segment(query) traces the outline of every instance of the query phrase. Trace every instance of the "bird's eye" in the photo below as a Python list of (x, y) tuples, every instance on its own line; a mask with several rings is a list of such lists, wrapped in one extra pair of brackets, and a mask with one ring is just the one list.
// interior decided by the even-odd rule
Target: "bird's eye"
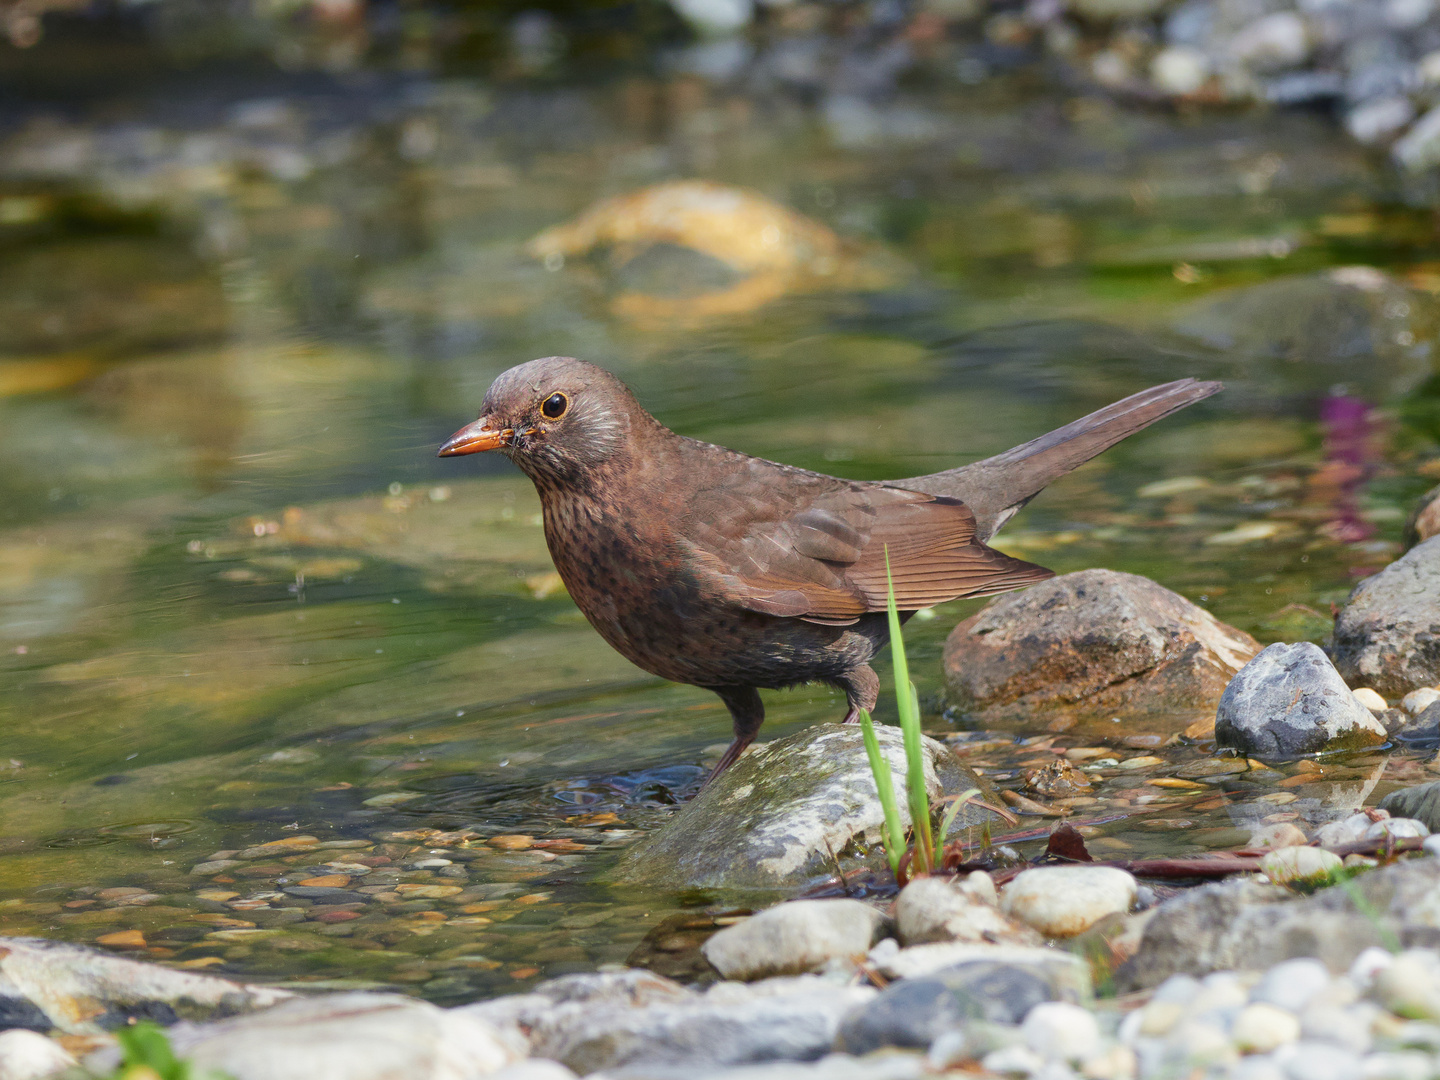
[(567, 410), (569, 403), (567, 396), (561, 393), (554, 393), (541, 404), (541, 412), (546, 418), (554, 420), (560, 418)]

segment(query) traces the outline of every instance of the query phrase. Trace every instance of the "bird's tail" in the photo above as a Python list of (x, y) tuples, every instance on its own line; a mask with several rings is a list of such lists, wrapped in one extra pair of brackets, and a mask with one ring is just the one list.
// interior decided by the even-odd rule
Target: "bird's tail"
[(952, 470), (895, 482), (895, 486), (963, 500), (975, 514), (978, 538), (986, 542), (1020, 508), (1056, 478), (1072, 470), (1132, 434), (1178, 410), (1217, 393), (1224, 384), (1186, 378), (1142, 391), (996, 456)]

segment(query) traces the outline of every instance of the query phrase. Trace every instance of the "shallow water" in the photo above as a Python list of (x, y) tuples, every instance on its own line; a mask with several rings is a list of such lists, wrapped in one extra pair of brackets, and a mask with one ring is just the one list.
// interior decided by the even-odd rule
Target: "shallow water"
[[(1064, 572), (1098, 565), (1152, 576), (1262, 640), (1320, 640), (1354, 582), (1393, 558), (1437, 435), (1428, 377), (1440, 259), (1429, 212), (1319, 118), (1302, 115), (1171, 117), (1017, 84), (910, 101), (930, 125), (924, 140), (850, 149), (794, 103), (725, 97), (683, 81), (518, 92), (463, 82), (372, 90), (380, 105), (341, 125), (349, 155), (290, 180), (235, 166), (203, 182), (166, 171), (163, 145), (137, 199), (124, 172), (40, 183), (12, 175), (0, 212), (0, 598), (0, 931), (91, 941), (132, 928), (143, 934), (111, 946), (179, 964), (271, 979), (399, 984), (440, 1001), (465, 1000), (632, 955), (683, 954), (732, 898), (614, 890), (597, 880), (621, 851), (693, 792), (730, 725), (713, 694), (661, 682), (621, 660), (591, 631), (553, 579), (529, 485), (503, 460), (436, 461), (437, 443), (472, 417), (495, 374), (537, 354), (573, 353), (615, 369), (673, 429), (786, 462), (865, 479), (913, 475), (995, 453), (1151, 383), (1189, 375), (1226, 378), (1229, 391), (1129, 441), (1045, 492), (1002, 533), (1001, 547)], [(1096, 783), (1068, 812), (1092, 820), (1096, 854), (1180, 853), (1239, 845), (1257, 821), (1310, 820), (1430, 775), (1423, 756), (1401, 750), (1208, 774), (1210, 745), (1171, 741), (1176, 727), (1119, 721), (1107, 732), (976, 732), (945, 710), (938, 657), (947, 631), (980, 604), (959, 601), (912, 622), (907, 637), (929, 727), (1004, 788), (1068, 747)], [(844, 273), (755, 308), (707, 318), (699, 298), (734, 285), (714, 260), (664, 247), (619, 269), (602, 261), (540, 265), (522, 244), (600, 197), (692, 174), (753, 187), (830, 227), (848, 243)], [(382, 916), (326, 920), (277, 888), (313, 879), (386, 893)], [(819, 687), (767, 695), (767, 738), (839, 716), (840, 696)], [(244, 86), (211, 117), (174, 119), (165, 100), (135, 100), (129, 122), (164, 132), (234, 131)], [(276, 146), (291, 128), (320, 132), (328, 98), (281, 97)], [(212, 855), (289, 838), (209, 878), (189, 873)], [(1344, 431), (1320, 423), (1337, 402), (1374, 409)], [(96, 117), (66, 129), (115, 133)]]

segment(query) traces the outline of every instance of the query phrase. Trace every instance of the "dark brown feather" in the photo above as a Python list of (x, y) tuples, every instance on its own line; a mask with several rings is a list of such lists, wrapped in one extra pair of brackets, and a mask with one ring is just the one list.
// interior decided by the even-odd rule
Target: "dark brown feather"
[(899, 610), (911, 611), (964, 596), (980, 596), (1010, 590), (1052, 576), (1050, 571), (991, 549), (976, 541), (974, 516), (962, 502), (889, 486), (858, 484), (752, 459), (741, 459), (717, 478), (720, 482), (694, 491), (677, 529), (697, 568), (739, 606), (766, 614), (787, 616), (830, 625), (849, 625), (864, 613), (883, 611), (887, 605), (886, 558)]

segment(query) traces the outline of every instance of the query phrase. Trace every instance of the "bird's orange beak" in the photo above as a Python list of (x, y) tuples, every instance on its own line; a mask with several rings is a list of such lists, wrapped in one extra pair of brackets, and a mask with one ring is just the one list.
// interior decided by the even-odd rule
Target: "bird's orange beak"
[(489, 418), (483, 416), (476, 421), (459, 430), (446, 441), (438, 451), (438, 456), (459, 456), (498, 449), (509, 445), (514, 435), (513, 429), (496, 429), (489, 426)]

